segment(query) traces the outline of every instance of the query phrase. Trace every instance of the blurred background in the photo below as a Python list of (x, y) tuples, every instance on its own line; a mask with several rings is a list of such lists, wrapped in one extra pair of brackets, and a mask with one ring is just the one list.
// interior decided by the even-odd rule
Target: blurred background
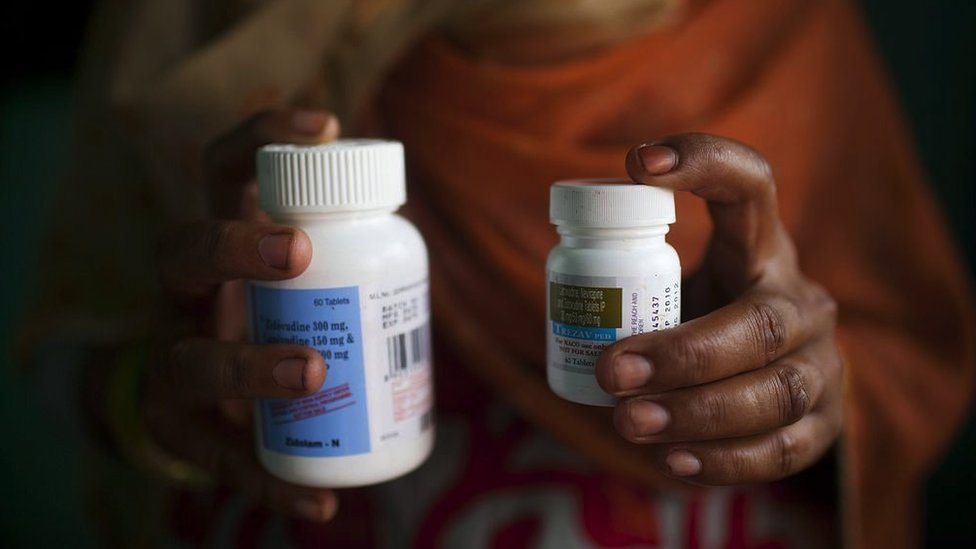
[[(84, 480), (78, 459), (79, 444), (39, 411), (24, 380), (17, 375), (9, 357), (10, 335), (17, 320), (53, 189), (61, 174), (73, 104), (73, 70), (93, 1), (80, 0), (55, 4), (22, 2), (8, 3), (0, 10), (3, 61), (0, 82), (0, 214), (7, 222), (0, 236), (5, 263), (0, 272), (0, 287), (7, 288), (0, 299), (0, 440), (4, 441), (0, 459), (0, 547), (93, 547), (79, 495)], [(904, 107), (918, 147), (947, 220), (967, 260), (971, 276), (976, 270), (976, 75), (976, 3), (971, 0), (938, 0), (924, 3), (905, 0), (860, 0)], [(976, 421), (972, 416), (926, 486), (925, 538), (927, 547), (973, 547), (976, 542)]]

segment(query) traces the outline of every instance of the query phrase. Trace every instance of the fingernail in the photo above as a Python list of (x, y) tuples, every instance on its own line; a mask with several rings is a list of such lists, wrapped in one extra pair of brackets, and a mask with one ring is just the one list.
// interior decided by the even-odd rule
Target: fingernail
[(614, 383), (617, 390), (623, 391), (637, 388), (646, 384), (650, 379), (652, 372), (652, 368), (650, 363), (647, 359), (640, 355), (628, 353), (618, 356), (614, 361), (612, 369)]
[(294, 508), (297, 514), (298, 514), (305, 518), (316, 521), (320, 521), (326, 518), (324, 506), (318, 499), (312, 498), (298, 499), (294, 504)]
[(323, 135), (331, 139), (337, 138), (340, 132), (340, 127), (338, 119), (335, 116), (329, 115), (326, 124), (322, 132)]
[(678, 162), (678, 156), (676, 151), (670, 147), (659, 145), (642, 145), (637, 149), (636, 154), (642, 165), (644, 171), (652, 175), (663, 175), (675, 168)]
[(281, 361), (273, 368), (272, 375), (275, 383), (280, 387), (296, 391), (303, 391), (305, 388), (304, 374), (307, 361), (302, 358), (290, 358)]
[(671, 452), (667, 457), (666, 463), (672, 475), (685, 477), (696, 475), (701, 472), (702, 466), (701, 461), (688, 451), (680, 450)]
[(320, 498), (308, 497), (296, 500), (294, 504), (294, 509), (297, 514), (307, 519), (319, 522), (327, 521), (333, 518), (338, 510), (338, 499), (333, 491), (326, 491)]
[(293, 129), (299, 132), (316, 135), (323, 132), (327, 124), (332, 117), (324, 113), (316, 111), (297, 111), (292, 116), (291, 122)]
[(629, 412), (630, 419), (635, 432), (643, 436), (656, 434), (662, 431), (667, 425), (669, 421), (669, 413), (665, 408), (654, 402), (643, 400), (631, 401)]
[(285, 269), (288, 265), (288, 259), (292, 237), (290, 234), (267, 235), (259, 241), (258, 250), (261, 259), (269, 266), (280, 269)]

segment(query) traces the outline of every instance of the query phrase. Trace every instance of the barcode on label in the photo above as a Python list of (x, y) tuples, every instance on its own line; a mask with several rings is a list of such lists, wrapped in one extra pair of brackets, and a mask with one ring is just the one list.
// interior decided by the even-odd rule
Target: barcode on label
[(388, 380), (407, 372), (413, 366), (427, 360), (429, 353), (429, 325), (425, 324), (413, 330), (387, 337), (388, 373)]

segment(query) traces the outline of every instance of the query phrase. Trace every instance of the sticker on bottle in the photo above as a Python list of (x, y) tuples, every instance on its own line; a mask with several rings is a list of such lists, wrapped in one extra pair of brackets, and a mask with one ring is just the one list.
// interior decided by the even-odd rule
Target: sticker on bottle
[(403, 286), (370, 290), (356, 286), (322, 289), (283, 289), (250, 284), (252, 338), (257, 344), (286, 343), (311, 346), (321, 354), (327, 365), (326, 381), (316, 394), (294, 399), (266, 399), (259, 402), (263, 447), (273, 451), (302, 457), (335, 457), (367, 453), (418, 435), (430, 428), (433, 396), (430, 350), (429, 312), (427, 279)]
[(601, 390), (595, 380), (595, 368), (598, 358), (609, 345), (622, 338), (677, 326), (680, 322), (680, 270), (643, 277), (581, 276), (555, 272), (549, 272), (548, 316), (550, 323), (547, 354), (550, 379), (558, 372), (560, 386), (575, 395), (572, 400), (594, 404), (613, 404), (613, 398)]

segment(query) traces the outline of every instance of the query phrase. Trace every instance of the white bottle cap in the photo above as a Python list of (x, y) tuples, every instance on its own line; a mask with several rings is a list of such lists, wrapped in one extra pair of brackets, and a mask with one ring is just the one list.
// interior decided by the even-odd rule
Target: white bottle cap
[(403, 146), (400, 142), (371, 139), (341, 139), (327, 144), (308, 146), (304, 145), (274, 144), (263, 146), (257, 153), (257, 173), (260, 207), (268, 213), (326, 213), (398, 207), (406, 202)]
[(620, 179), (587, 179), (561, 181), (554, 183), (550, 191), (550, 221), (555, 225), (569, 225), (588, 228), (620, 228), (643, 227), (675, 223), (675, 211), (673, 191)]

